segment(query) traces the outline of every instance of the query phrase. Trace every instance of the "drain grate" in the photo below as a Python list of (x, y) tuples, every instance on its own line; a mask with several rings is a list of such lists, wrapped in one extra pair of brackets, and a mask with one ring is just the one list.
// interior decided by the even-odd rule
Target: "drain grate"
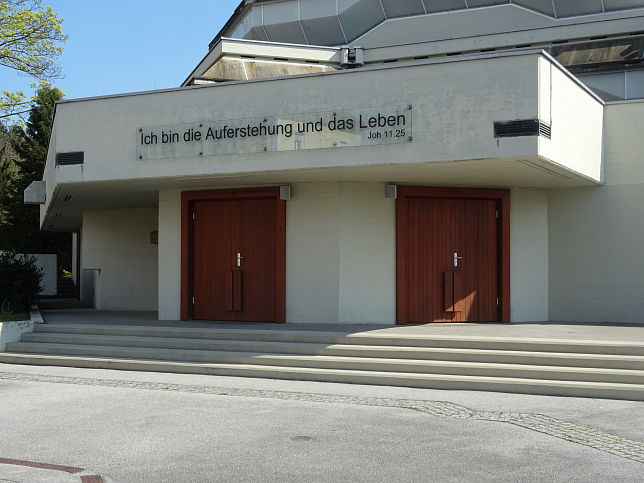
[(299, 436), (295, 436), (291, 437), (291, 440), (294, 441), (298, 442), (311, 441), (313, 438), (309, 436), (301, 435), (297, 435)]

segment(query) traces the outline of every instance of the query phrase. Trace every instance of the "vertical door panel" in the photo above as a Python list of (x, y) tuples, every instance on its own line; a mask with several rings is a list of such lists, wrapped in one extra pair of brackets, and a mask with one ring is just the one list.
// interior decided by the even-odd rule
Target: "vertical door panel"
[(225, 277), (224, 294), (224, 306), (225, 310), (230, 311), (234, 311), (233, 294), (233, 272), (232, 270), (228, 272), (225, 272), (224, 277)]
[[(232, 273), (232, 305), (231, 310), (235, 312), (242, 312), (244, 307), (243, 296), (243, 273), (239, 270), (234, 270)], [(240, 317), (242, 320), (244, 319)]]
[(193, 318), (198, 319), (231, 320), (230, 309), (232, 302), (231, 286), (227, 286), (228, 276), (234, 268), (233, 248), (234, 242), (233, 222), (236, 210), (235, 201), (223, 200), (219, 201), (194, 202), (193, 254), (194, 252), (193, 283), (193, 293), (195, 300), (193, 308)]
[(239, 208), (237, 238), (237, 250), (243, 257), (241, 261), (242, 291), (243, 306), (241, 320), (248, 321), (260, 321), (273, 320), (275, 316), (275, 254), (276, 250), (275, 241), (275, 199), (267, 198), (238, 200)]
[[(498, 264), (498, 229), (496, 215), (497, 204), (495, 200), (420, 197), (406, 197), (405, 214), (407, 233), (405, 250), (406, 322), (493, 321), (500, 319), (496, 303), (499, 283)], [(455, 253), (459, 257), (457, 266), (453, 266)]]
[(454, 305), (454, 312), (464, 312), (465, 308), (463, 293), (463, 285), (462, 272), (457, 270), (453, 271), (453, 283)]
[(462, 291), (460, 300), (463, 308), (455, 317), (455, 321), (493, 321), (498, 320), (498, 313), (496, 303), (498, 284), (498, 266), (496, 202), (492, 200), (475, 200), (454, 200), (453, 235), (453, 241), (454, 251), (464, 258), (458, 261), (457, 269), (461, 273)]
[(447, 312), (454, 312), (454, 271), (450, 270), (444, 271), (444, 310)]
[[(194, 252), (193, 273), (193, 292), (195, 299), (192, 318), (210, 320), (275, 321), (275, 284), (276, 232), (275, 207), (276, 199), (271, 198), (201, 201), (194, 202), (193, 248)], [(238, 252), (241, 257), (238, 267)]]
[(409, 231), (407, 251), (408, 256), (407, 275), (407, 292), (408, 316), (409, 322), (442, 321), (448, 321), (452, 320), (452, 313), (445, 311), (445, 301), (444, 288), (445, 284), (444, 273), (450, 269), (451, 221), (451, 208), (449, 200), (424, 198), (409, 198), (407, 205), (407, 215)]

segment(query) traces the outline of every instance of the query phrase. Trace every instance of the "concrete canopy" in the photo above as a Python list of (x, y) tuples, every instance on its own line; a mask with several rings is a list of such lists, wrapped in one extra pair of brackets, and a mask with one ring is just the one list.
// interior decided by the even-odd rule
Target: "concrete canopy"
[[(41, 208), (41, 226), (49, 230), (74, 230), (81, 224), (82, 210), (157, 205), (159, 191), (270, 185), (322, 181), (388, 182), (440, 186), (514, 187), (557, 187), (595, 185), (602, 181), (601, 155), (603, 107), (599, 99), (543, 53), (492, 55), (456, 61), (428, 62), (273, 79), (228, 83), (74, 101), (64, 101), (58, 104), (45, 174), (47, 201)], [(197, 122), (233, 123), (237, 120), (279, 115), (291, 118), (298, 113), (320, 113), (338, 109), (356, 113), (365, 108), (377, 109), (410, 104), (413, 108), (413, 135), (404, 144), (381, 144), (329, 149), (246, 151), (212, 155), (180, 154), (177, 150), (164, 151), (161, 156), (137, 159), (138, 132), (147, 126), (169, 126), (176, 131)], [(495, 137), (494, 122), (536, 118), (553, 127), (551, 137), (534, 134), (515, 137)], [(59, 154), (84, 152), (83, 163), (67, 165), (56, 163)], [(378, 98), (363, 88), (366, 82), (374, 86), (400, 86), (399, 90), (375, 87)]]

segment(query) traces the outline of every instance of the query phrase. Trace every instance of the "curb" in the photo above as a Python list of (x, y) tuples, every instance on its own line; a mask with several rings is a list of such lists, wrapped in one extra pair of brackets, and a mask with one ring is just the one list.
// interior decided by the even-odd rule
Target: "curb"
[(37, 306), (33, 306), (30, 312), (30, 321), (35, 324), (42, 324), (46, 323), (43, 318)]
[(33, 332), (37, 324), (42, 324), (46, 323), (36, 305), (30, 310), (30, 319), (17, 321), (8, 321), (0, 322), (0, 352), (5, 352), (7, 344), (20, 341), (22, 333)]

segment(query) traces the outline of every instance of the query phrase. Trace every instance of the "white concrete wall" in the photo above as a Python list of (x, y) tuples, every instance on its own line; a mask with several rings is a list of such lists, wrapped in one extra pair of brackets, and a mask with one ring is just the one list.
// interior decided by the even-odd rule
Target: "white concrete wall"
[(34, 254), (36, 267), (40, 269), (43, 275), (41, 282), (41, 288), (40, 295), (56, 295), (57, 291), (57, 254)]
[(547, 194), (546, 190), (516, 188), (511, 190), (510, 212), (511, 228), (510, 226), (511, 238), (510, 244), (511, 258), (510, 266), (511, 274), (511, 322), (542, 321), (548, 320), (548, 213)]
[(34, 265), (42, 272), (42, 278), (40, 284), (41, 289), (38, 295), (56, 295), (57, 291), (57, 254), (26, 254), (21, 256), (34, 259)]
[(605, 111), (605, 152), (605, 186), (593, 188), (553, 189), (548, 194), (550, 290), (550, 318), (555, 320), (607, 321), (612, 322), (644, 322), (644, 217), (641, 210), (644, 205), (644, 138), (641, 127), (644, 116), (644, 101), (634, 101), (606, 105)]
[(158, 252), (157, 245), (150, 243), (150, 232), (157, 230), (158, 222), (157, 208), (137, 208), (131, 209), (92, 210), (83, 212), (81, 270), (100, 270), (95, 291), (95, 308), (104, 309), (143, 310), (157, 310), (158, 277), (157, 264)]
[[(48, 203), (53, 199), (54, 180), (72, 182), (165, 177), (215, 175), (328, 167), (384, 165), (538, 155), (535, 137), (493, 139), (493, 121), (535, 118), (538, 112), (538, 54), (533, 54), (341, 73), (309, 77), (295, 77), (247, 83), (227, 83), (221, 85), (63, 103), (57, 106), (55, 140), (49, 153), (46, 174)], [(137, 128), (215, 120), (250, 118), (312, 112), (403, 106), (413, 104), (413, 142), (409, 143), (343, 148), (307, 150), (306, 157), (295, 151), (240, 154), (140, 161), (136, 158)], [(85, 151), (84, 165), (53, 167), (56, 152)]]
[(542, 121), (551, 123), (551, 139), (539, 135), (539, 155), (549, 160), (565, 165), (569, 168), (587, 177), (598, 181), (602, 179), (602, 152), (603, 102), (586, 89), (580, 88), (580, 84), (546, 58), (540, 58), (539, 63), (539, 115)]
[(158, 224), (158, 314), (159, 320), (179, 320), (181, 304), (181, 190), (167, 190), (159, 193)]
[(607, 73), (595, 73), (588, 75), (584, 75), (579, 77), (582, 82), (596, 92), (605, 100), (620, 100), (626, 98), (626, 72), (609, 72)]
[(74, 283), (78, 286), (80, 274), (78, 272), (78, 245), (79, 243), (78, 232), (74, 232), (72, 235), (72, 258), (71, 265), (72, 279)]
[(293, 185), (293, 198), (287, 202), (286, 239), (287, 254), (286, 265), (286, 322), (309, 323), (395, 323), (395, 201), (385, 199), (383, 183), (329, 183), (302, 183)]
[(600, 95), (603, 99), (612, 101), (626, 99), (639, 99), (644, 98), (644, 70), (632, 70), (630, 71), (603, 73), (596, 73), (580, 76), (580, 80)]
[(39, 311), (31, 311), (29, 320), (0, 322), (0, 352), (4, 352), (6, 349), (6, 345), (10, 343), (19, 342), (23, 333), (33, 332), (36, 325), (44, 322)]
[(100, 293), (100, 269), (82, 269), (80, 275), (81, 284), (80, 285), (80, 300), (90, 306), (97, 307), (101, 300)]
[(395, 323), (396, 274), (395, 269), (396, 246), (395, 239), (395, 200), (385, 198), (385, 185), (381, 183), (340, 183), (339, 221), (340, 225), (339, 254), (339, 323)]
[(301, 323), (337, 323), (339, 318), (339, 232), (340, 188), (339, 183), (305, 183), (292, 186), (292, 199), (286, 203), (286, 321)]
[(49, 140), (48, 151), (46, 163), (44, 168), (42, 181), (45, 181), (45, 203), (39, 205), (40, 221), (42, 225), (48, 208), (51, 204), (54, 197), (53, 195), (57, 187), (58, 177), (57, 167), (55, 165), (55, 161), (56, 153), (58, 152), (56, 139), (59, 131), (58, 125), (54, 116), (54, 121), (51, 127), (51, 134)]

